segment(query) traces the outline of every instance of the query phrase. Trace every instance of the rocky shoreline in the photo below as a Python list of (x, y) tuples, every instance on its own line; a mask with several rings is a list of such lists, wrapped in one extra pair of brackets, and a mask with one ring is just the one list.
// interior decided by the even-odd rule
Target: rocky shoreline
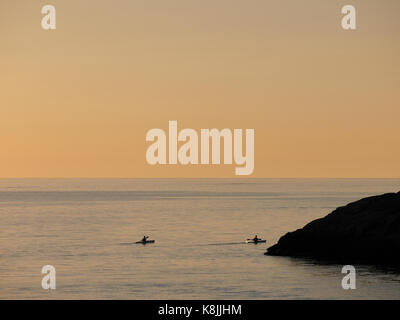
[(312, 221), (302, 228), (281, 237), (277, 243), (267, 249), (266, 255), (299, 257), (335, 261), (345, 261), (349, 263), (361, 263), (400, 266), (400, 192), (368, 197), (338, 208), (323, 218)]

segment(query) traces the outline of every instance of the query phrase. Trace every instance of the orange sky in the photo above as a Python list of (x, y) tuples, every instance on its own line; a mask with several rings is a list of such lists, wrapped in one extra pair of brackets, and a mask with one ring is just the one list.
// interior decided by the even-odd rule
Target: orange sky
[[(177, 120), (179, 128), (255, 128), (255, 168), (253, 177), (400, 177), (400, 0), (309, 0), (305, 1), (227, 0), (169, 0), (63, 1), (1, 0), (0, 8), (0, 177), (234, 177), (234, 165), (206, 166), (151, 166), (146, 163), (145, 154), (150, 143), (145, 141), (146, 132), (153, 128), (168, 129), (168, 120)], [(357, 7), (357, 31), (342, 31), (340, 9), (347, 3)], [(49, 2), (57, 8), (57, 31), (41, 30), (41, 7)]]

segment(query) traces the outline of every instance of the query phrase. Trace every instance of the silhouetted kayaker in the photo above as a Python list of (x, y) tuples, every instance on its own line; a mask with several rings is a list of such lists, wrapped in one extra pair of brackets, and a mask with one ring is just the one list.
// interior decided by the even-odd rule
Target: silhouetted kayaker
[(146, 242), (149, 237), (148, 236), (144, 236), (142, 240), (142, 242)]

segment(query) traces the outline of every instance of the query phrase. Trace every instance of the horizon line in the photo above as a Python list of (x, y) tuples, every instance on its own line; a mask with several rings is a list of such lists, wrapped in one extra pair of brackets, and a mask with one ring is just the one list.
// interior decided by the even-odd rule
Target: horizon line
[(311, 177), (313, 176), (307, 177), (235, 177), (175, 177), (120, 177), (116, 176), (104, 177), (99, 176), (97, 177), (86, 177), (82, 176), (70, 177), (35, 177), (0, 177), (0, 180), (13, 179), (128, 179), (135, 179), (139, 180), (148, 179), (148, 180), (153, 179), (158, 179), (158, 180), (162, 179), (166, 180), (171, 179), (175, 179), (175, 180), (179, 179), (183, 180), (188, 179), (230, 179), (234, 180), (253, 179), (343, 179), (341, 180), (348, 179), (389, 179), (396, 180), (400, 179), (400, 177)]

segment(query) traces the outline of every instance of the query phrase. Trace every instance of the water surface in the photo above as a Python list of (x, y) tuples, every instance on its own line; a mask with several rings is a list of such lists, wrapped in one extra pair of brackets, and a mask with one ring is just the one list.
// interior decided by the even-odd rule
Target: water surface
[[(267, 246), (274, 244), (283, 234), (301, 227), (311, 220), (324, 216), (337, 207), (366, 196), (400, 191), (400, 180), (387, 179), (142, 179), (1, 179), (0, 184), (0, 299), (7, 299), (281, 299), (400, 299), (400, 276), (398, 272), (384, 271), (371, 267), (357, 266), (357, 289), (344, 291), (341, 287), (341, 265), (322, 265), (305, 260), (263, 255)], [(57, 289), (49, 292), (41, 288), (41, 267), (48, 264), (53, 265), (57, 273)], [(244, 239), (255, 234), (268, 240), (267, 244), (245, 244)], [(145, 233), (157, 242), (144, 246), (135, 244)]]

